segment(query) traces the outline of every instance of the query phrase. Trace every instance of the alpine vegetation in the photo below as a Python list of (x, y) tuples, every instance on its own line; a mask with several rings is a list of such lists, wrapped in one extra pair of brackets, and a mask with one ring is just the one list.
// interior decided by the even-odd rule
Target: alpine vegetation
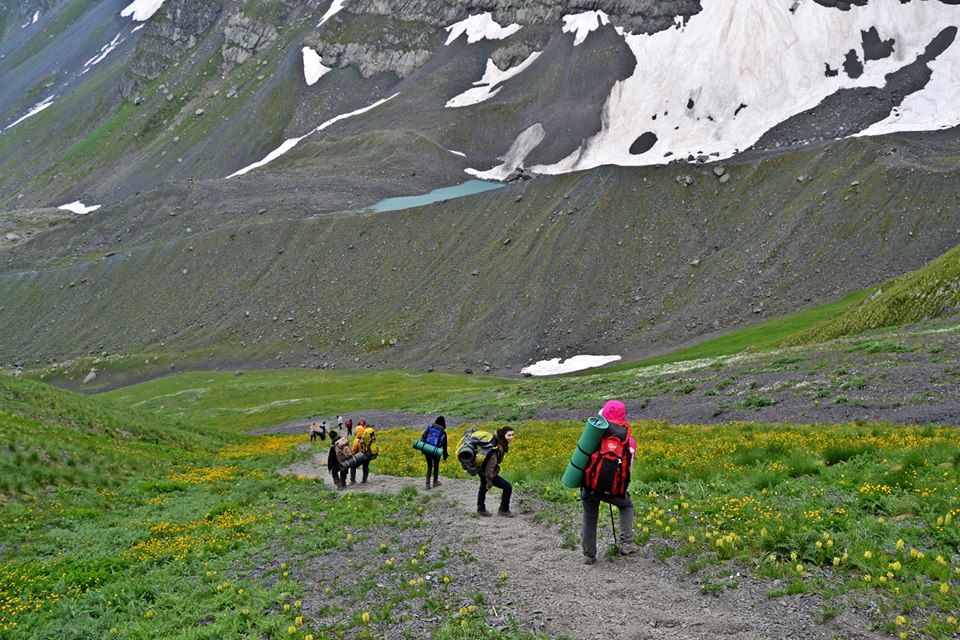
[(0, 635), (4, 638), (193, 638), (512, 640), (747, 637), (947, 639), (960, 635), (960, 145), (960, 3), (945, 0), (0, 0)]

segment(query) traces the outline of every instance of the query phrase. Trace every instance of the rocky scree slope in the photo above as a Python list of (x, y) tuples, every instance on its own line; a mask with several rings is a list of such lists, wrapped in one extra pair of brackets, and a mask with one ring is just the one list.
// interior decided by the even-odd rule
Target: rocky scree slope
[[(916, 167), (908, 140), (894, 151), (871, 140), (855, 140), (816, 150), (724, 166), (724, 182), (709, 168), (606, 169), (543, 179), (466, 199), (387, 214), (361, 213), (304, 220), (274, 220), (203, 232), (181, 227), (178, 239), (24, 271), (7, 270), (0, 278), (4, 332), (0, 347), (0, 363), (32, 365), (93, 353), (129, 351), (184, 352), (205, 348), (211, 360), (319, 366), (399, 366), (515, 370), (530, 359), (596, 352), (640, 356), (837, 298), (926, 263), (956, 245), (960, 232), (955, 142), (948, 144), (937, 169)], [(93, 233), (98, 223), (90, 217), (80, 223)], [(48, 239), (42, 236), (29, 244), (40, 247)]]

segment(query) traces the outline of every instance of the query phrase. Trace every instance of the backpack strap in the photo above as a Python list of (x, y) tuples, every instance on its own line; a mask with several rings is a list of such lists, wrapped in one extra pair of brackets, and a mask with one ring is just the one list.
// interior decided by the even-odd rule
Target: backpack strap
[[(584, 456), (587, 461), (588, 465), (592, 455), (592, 452), (588, 452), (582, 449), (578, 441), (576, 449), (580, 451)], [(571, 458), (570, 465), (582, 472), (586, 472), (586, 467), (581, 468), (575, 464)]]

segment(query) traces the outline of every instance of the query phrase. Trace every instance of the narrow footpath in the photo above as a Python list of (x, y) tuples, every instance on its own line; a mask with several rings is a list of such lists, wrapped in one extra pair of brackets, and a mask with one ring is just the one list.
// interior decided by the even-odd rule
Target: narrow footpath
[[(822, 621), (823, 600), (815, 596), (767, 597), (773, 586), (744, 577), (739, 588), (725, 590), (718, 596), (703, 594), (694, 577), (677, 561), (660, 561), (646, 547), (631, 557), (599, 558), (597, 564), (585, 567), (579, 550), (564, 549), (559, 534), (548, 525), (533, 521), (538, 500), (514, 492), (515, 518), (479, 517), (475, 515), (477, 492), (476, 482), (443, 478), (436, 490), (446, 499), (438, 517), (440, 526), (449, 527), (464, 544), (465, 548), (495, 576), (508, 571), (511, 583), (521, 596), (497, 613), (505, 619), (511, 615), (530, 629), (577, 640), (717, 639), (728, 638), (747, 640), (792, 638), (815, 639), (888, 637), (869, 630), (863, 617), (846, 612), (827, 622)], [(347, 492), (396, 493), (409, 485), (423, 491), (423, 479), (372, 474), (367, 484), (348, 485)], [(317, 478), (334, 488), (326, 469), (326, 449), (312, 459), (278, 470), (282, 473)], [(488, 508), (496, 508), (501, 493), (494, 489), (488, 496)], [(600, 530), (601, 556), (610, 531)]]

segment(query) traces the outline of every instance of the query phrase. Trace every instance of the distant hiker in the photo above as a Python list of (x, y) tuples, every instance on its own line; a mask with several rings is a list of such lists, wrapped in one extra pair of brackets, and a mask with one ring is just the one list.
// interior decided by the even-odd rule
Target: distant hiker
[[(379, 447), (376, 441), (376, 437), (375, 430), (371, 427), (365, 427), (361, 435), (360, 433), (357, 438), (359, 443), (357, 452), (365, 455), (365, 458), (361, 465), (363, 471), (361, 483), (367, 483), (369, 475), (370, 462), (378, 457)], [(356, 467), (351, 470), (351, 481), (355, 483)], [(360, 428), (358, 424), (358, 433)]]
[(348, 441), (346, 437), (340, 438), (336, 431), (330, 431), (330, 436), (332, 443), (328, 455), (327, 467), (333, 479), (335, 486), (339, 489), (344, 489), (346, 485), (346, 471), (340, 471), (340, 462), (350, 456), (350, 450)]
[(585, 565), (596, 563), (597, 544), (596, 540), (600, 503), (604, 502), (617, 507), (619, 512), (619, 553), (624, 556), (637, 552), (638, 548), (633, 542), (633, 505), (627, 488), (630, 480), (630, 469), (636, 449), (631, 427), (626, 418), (626, 407), (621, 401), (611, 400), (606, 403), (600, 413), (609, 425), (597, 451), (592, 454), (584, 475), (581, 498), (583, 508), (582, 547)]
[(321, 425), (314, 422), (310, 424), (310, 425), (308, 430), (311, 442), (318, 438), (322, 441), (326, 439), (326, 429), (325, 424)]
[(353, 422), (351, 418), (346, 418), (344, 422), (344, 426), (348, 435), (351, 435), (353, 432)]
[(480, 470), (480, 486), (478, 494), (477, 509), (478, 515), (485, 516), (490, 515), (485, 506), (486, 493), (495, 486), (503, 491), (501, 499), (498, 515), (510, 517), (514, 515), (510, 510), (510, 502), (512, 491), (512, 485), (499, 475), (500, 469), (500, 464), (507, 453), (510, 445), (514, 439), (515, 433), (513, 427), (502, 427), (496, 431), (495, 438), (496, 446), (486, 457)]
[[(337, 419), (337, 428), (338, 432), (343, 433), (344, 433), (344, 422), (343, 417), (338, 415), (336, 421)], [(351, 435), (348, 432), (347, 435)]]
[[(428, 426), (423, 433), (421, 437), (421, 441), (432, 446), (442, 449), (442, 458), (445, 462), (448, 457), (448, 443), (445, 420), (444, 416), (438, 416), (432, 425)], [(441, 455), (433, 455), (423, 452), (426, 463), (426, 490), (431, 489), (431, 476), (432, 474), (433, 488), (441, 484), (438, 478)]]
[[(362, 449), (362, 444), (361, 440), (365, 430), (364, 427), (358, 425), (355, 436), (352, 443), (351, 452), (354, 454), (360, 453)], [(352, 467), (350, 470), (350, 484), (356, 484), (356, 467)], [(364, 483), (369, 470), (369, 459), (363, 463), (361, 463), (365, 470), (364, 477)]]

